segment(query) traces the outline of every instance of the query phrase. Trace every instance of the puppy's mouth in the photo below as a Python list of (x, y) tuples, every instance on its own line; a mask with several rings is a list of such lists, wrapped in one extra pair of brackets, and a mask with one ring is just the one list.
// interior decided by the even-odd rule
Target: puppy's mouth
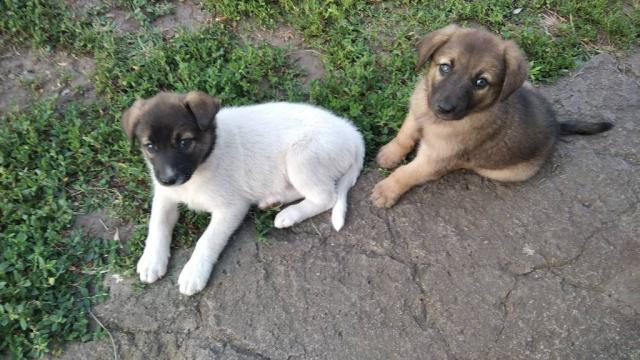
[(444, 114), (440, 113), (437, 111), (433, 112), (436, 116), (436, 117), (442, 120), (449, 121), (458, 121), (463, 119), (467, 116), (466, 115), (465, 113), (453, 114)]
[(155, 176), (157, 181), (162, 185), (165, 186), (178, 186), (183, 184), (190, 180), (192, 174), (180, 174), (169, 176), (163, 176), (156, 174)]
[(466, 106), (459, 104), (439, 100), (435, 99), (427, 99), (427, 106), (436, 117), (441, 120), (448, 121), (456, 121), (461, 120), (467, 116)]

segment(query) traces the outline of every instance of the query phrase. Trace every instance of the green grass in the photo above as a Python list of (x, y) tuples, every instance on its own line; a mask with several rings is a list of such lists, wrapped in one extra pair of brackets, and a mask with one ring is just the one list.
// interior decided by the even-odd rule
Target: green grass
[[(93, 335), (88, 330), (87, 312), (91, 303), (105, 295), (98, 280), (106, 269), (107, 259), (115, 253), (117, 243), (92, 238), (88, 239), (70, 227), (76, 214), (92, 208), (82, 194), (93, 191), (91, 184), (106, 186), (102, 172), (111, 166), (105, 162), (118, 157), (116, 148), (104, 146), (104, 139), (113, 135), (113, 128), (100, 121), (95, 107), (80, 108), (72, 105), (62, 113), (56, 111), (54, 101), (42, 100), (27, 112), (10, 114), (1, 118), (0, 137), (0, 176), (2, 201), (0, 205), (2, 248), (0, 261), (0, 348), (16, 355), (36, 356), (45, 353), (54, 342), (91, 339)], [(96, 156), (96, 152), (102, 152), (102, 156)]]
[[(66, 341), (91, 339), (101, 334), (91, 329), (87, 316), (90, 306), (107, 295), (99, 283), (108, 269), (132, 276), (135, 262), (142, 251), (150, 200), (149, 184), (143, 160), (121, 132), (119, 118), (136, 97), (150, 96), (161, 90), (183, 91), (197, 89), (217, 95), (224, 104), (237, 105), (277, 99), (317, 103), (354, 120), (365, 136), (369, 155), (392, 136), (403, 119), (409, 95), (416, 79), (414, 45), (423, 34), (452, 22), (478, 23), (519, 43), (532, 63), (531, 79), (538, 82), (552, 81), (601, 49), (624, 49), (637, 41), (640, 24), (640, 8), (632, 2), (595, 0), (537, 1), (450, 1), (446, 2), (314, 1), (251, 1), (211, 0), (206, 4), (218, 20), (195, 32), (180, 32), (169, 40), (153, 29), (152, 20), (175, 9), (166, 1), (116, 0), (86, 10), (85, 15), (72, 13), (62, 2), (29, 0), (0, 2), (0, 46), (29, 46), (93, 56), (97, 64), (92, 78), (99, 95), (92, 103), (73, 102), (62, 105), (55, 99), (40, 98), (27, 110), (5, 114), (0, 119), (1, 230), (0, 271), (0, 356), (3, 352), (16, 358), (41, 356), (49, 352), (57, 352)], [(302, 89), (298, 80), (301, 71), (287, 59), (287, 51), (262, 44), (244, 44), (234, 32), (237, 23), (246, 19), (269, 28), (284, 23), (304, 35), (306, 45), (320, 52), (325, 66), (325, 78), (312, 83), (308, 92)], [(130, 240), (125, 243), (88, 238), (72, 228), (75, 216), (102, 208), (121, 220), (137, 226)], [(184, 211), (173, 238), (175, 247), (191, 246), (206, 226), (207, 215)], [(119, 34), (108, 15), (109, 3), (129, 11), (142, 27), (138, 34)], [(274, 212), (253, 212), (259, 239), (266, 242)]]
[[(246, 1), (241, 4), (231, 0), (208, 1), (211, 9), (225, 15), (233, 22), (248, 17), (267, 27), (287, 22), (304, 35), (307, 43), (322, 52), (327, 74), (323, 80), (314, 84), (308, 100), (330, 108), (353, 119), (364, 133), (368, 152), (372, 153), (396, 131), (405, 113), (407, 100), (417, 76), (415, 70), (415, 43), (428, 32), (455, 22), (463, 24), (479, 24), (518, 42), (532, 63), (531, 80), (535, 82), (549, 82), (564, 74), (599, 49), (626, 48), (637, 40), (640, 27), (640, 7), (625, 8), (624, 2), (603, 0), (576, 1), (522, 1), (500, 0), (452, 1), (405, 1), (400, 2), (354, 1), (327, 2), (318, 0), (296, 1), (289, 0), (269, 1)], [(519, 8), (523, 9), (516, 15), (513, 11)]]

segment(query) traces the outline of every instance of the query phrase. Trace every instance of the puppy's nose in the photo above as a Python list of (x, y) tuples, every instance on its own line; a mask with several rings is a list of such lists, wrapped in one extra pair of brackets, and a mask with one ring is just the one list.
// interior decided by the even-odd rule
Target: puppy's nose
[(456, 110), (456, 106), (453, 104), (447, 101), (442, 101), (437, 104), (438, 110), (441, 114), (448, 114), (453, 112)]
[(171, 175), (158, 176), (158, 180), (161, 184), (166, 185), (172, 185), (176, 183), (178, 178), (179, 177), (175, 174), (171, 174)]

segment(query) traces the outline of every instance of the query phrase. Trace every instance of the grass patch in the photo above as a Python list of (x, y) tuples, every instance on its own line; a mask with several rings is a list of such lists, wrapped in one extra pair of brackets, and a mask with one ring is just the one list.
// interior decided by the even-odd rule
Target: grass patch
[[(627, 2), (598, 0), (576, 1), (510, 1), (388, 2), (356, 0), (339, 2), (308, 0), (209, 1), (208, 6), (219, 20), (194, 32), (180, 31), (169, 40), (151, 26), (154, 19), (175, 9), (166, 1), (118, 0), (74, 13), (61, 1), (6, 1), (0, 2), (0, 46), (14, 45), (42, 47), (92, 55), (97, 63), (92, 79), (100, 96), (92, 104), (72, 102), (60, 107), (55, 99), (41, 99), (25, 111), (4, 114), (0, 120), (1, 230), (3, 247), (0, 254), (0, 351), (15, 357), (37, 357), (60, 348), (64, 341), (90, 339), (97, 335), (89, 326), (87, 312), (92, 304), (106, 295), (99, 285), (104, 272), (111, 269), (131, 275), (144, 243), (150, 200), (150, 188), (141, 155), (127, 141), (120, 128), (120, 113), (138, 97), (148, 97), (160, 91), (201, 90), (218, 96), (224, 105), (237, 105), (272, 100), (311, 101), (352, 119), (364, 134), (370, 156), (393, 135), (403, 119), (409, 97), (416, 79), (414, 45), (423, 34), (452, 22), (479, 23), (519, 43), (532, 63), (531, 80), (545, 82), (560, 76), (598, 49), (625, 48), (637, 41), (640, 24), (640, 8)], [(286, 23), (304, 35), (306, 44), (322, 54), (326, 77), (313, 82), (308, 92), (302, 90), (298, 81), (300, 70), (290, 63), (286, 49), (242, 43), (233, 32), (234, 22), (249, 17), (266, 27)], [(96, 209), (106, 209), (109, 213), (138, 226), (127, 244), (86, 237), (73, 229), (74, 216)], [(174, 247), (191, 246), (207, 225), (208, 215), (184, 211), (174, 234)], [(110, 4), (128, 10), (142, 26), (138, 34), (119, 34), (107, 16)], [(260, 242), (266, 241), (275, 211), (253, 213)]]
[[(103, 139), (113, 135), (111, 127), (99, 122), (95, 107), (83, 108), (71, 106), (63, 113), (56, 111), (54, 100), (38, 101), (28, 112), (2, 116), (0, 131), (0, 195), (3, 200), (0, 204), (2, 247), (0, 264), (0, 349), (9, 350), (13, 355), (38, 356), (66, 341), (91, 339), (93, 335), (89, 329), (87, 316), (90, 304), (105, 295), (98, 282), (106, 268), (107, 258), (115, 253), (116, 243), (93, 238), (86, 238), (71, 228), (75, 215), (92, 207), (80, 194), (92, 192), (91, 184), (100, 184), (102, 172), (111, 166), (103, 161), (110, 159), (109, 152), (115, 151), (103, 146)], [(99, 158), (98, 153), (106, 155), (104, 159)]]
[(640, 8), (621, 1), (595, 0), (535, 1), (489, 0), (436, 2), (428, 1), (379, 2), (359, 1), (328, 2), (317, 0), (296, 1), (288, 0), (269, 2), (261, 0), (245, 1), (240, 5), (231, 0), (207, 1), (208, 7), (234, 21), (249, 17), (266, 27), (286, 22), (304, 34), (307, 43), (321, 51), (327, 72), (325, 78), (315, 83), (311, 92), (310, 101), (326, 106), (353, 119), (364, 133), (369, 156), (375, 152), (380, 145), (389, 140), (401, 123), (405, 114), (407, 101), (417, 76), (415, 69), (415, 44), (422, 35), (453, 22), (464, 24), (479, 24), (516, 41), (525, 51), (532, 66), (530, 77), (533, 82), (549, 82), (564, 74), (599, 49), (626, 48), (637, 41), (640, 27)]
[(98, 61), (94, 76), (99, 91), (109, 100), (119, 104), (121, 108), (130, 105), (136, 97), (149, 97), (160, 91), (185, 91), (197, 89), (213, 94), (227, 105), (235, 105), (261, 101), (284, 99), (302, 99), (296, 79), (300, 72), (290, 67), (283, 50), (265, 46), (252, 46), (240, 44), (235, 37), (220, 25), (215, 25), (194, 33), (180, 32), (168, 42), (164, 41), (160, 34), (154, 33), (118, 38), (96, 53)]
[(84, 17), (71, 12), (65, 4), (59, 1), (37, 1), (3, 0), (0, 4), (0, 46), (5, 46), (11, 43), (15, 44), (28, 43), (39, 48), (54, 49), (60, 47), (73, 49), (79, 52), (88, 52), (101, 43), (102, 38), (108, 36), (110, 31), (106, 19)]

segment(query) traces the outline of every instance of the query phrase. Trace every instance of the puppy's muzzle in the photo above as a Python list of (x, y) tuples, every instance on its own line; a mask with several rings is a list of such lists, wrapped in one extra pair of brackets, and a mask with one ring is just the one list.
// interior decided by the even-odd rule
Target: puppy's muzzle
[(439, 100), (436, 100), (435, 111), (435, 115), (439, 118), (443, 120), (460, 120), (464, 118), (467, 114), (468, 104), (468, 100), (465, 95), (467, 94), (461, 94), (461, 96), (453, 97), (440, 98)]
[(157, 177), (158, 181), (163, 185), (168, 186), (176, 184), (178, 177), (176, 174), (172, 174), (174, 175), (158, 176)]
[(438, 102), (437, 107), (438, 113), (441, 115), (447, 115), (452, 114), (455, 112), (456, 108), (455, 104), (452, 103), (446, 100), (445, 100)]
[(191, 175), (189, 174), (181, 174), (174, 171), (169, 171), (162, 173), (156, 172), (155, 176), (159, 183), (165, 186), (179, 185), (185, 183), (190, 179)]

